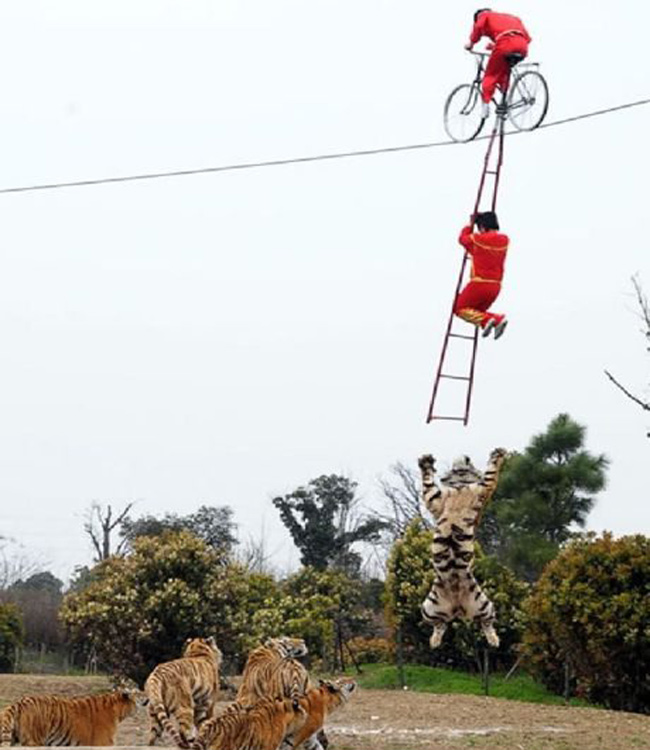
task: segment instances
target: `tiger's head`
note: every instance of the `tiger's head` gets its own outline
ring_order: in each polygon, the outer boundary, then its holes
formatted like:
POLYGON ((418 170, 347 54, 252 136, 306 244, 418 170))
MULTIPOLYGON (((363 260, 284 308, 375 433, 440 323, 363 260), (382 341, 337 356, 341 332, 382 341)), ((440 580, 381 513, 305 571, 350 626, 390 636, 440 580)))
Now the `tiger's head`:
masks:
POLYGON ((131 713, 137 709, 148 705, 149 701, 148 697, 144 691, 140 689, 136 682, 130 678, 123 675, 114 674, 111 678, 111 683, 112 693, 128 704, 132 707, 131 713))
POLYGON ((220 665, 222 660, 222 654, 213 636, 205 638, 200 637, 194 638, 187 638, 183 651, 183 657, 209 657, 215 661, 217 665, 220 665))
POLYGON ((319 685, 329 705, 328 712, 346 703, 357 687, 356 681, 350 678, 341 678, 334 680, 319 680, 319 685))
POLYGON ((469 456, 464 455, 455 459, 449 472, 445 476, 441 477, 441 483, 447 486, 456 487, 460 487, 479 482, 484 478, 481 472, 474 467, 469 456))
POLYGON ((308 649, 304 640, 300 638, 292 638, 283 636, 276 638, 271 638, 264 642, 264 646, 272 649, 278 652, 285 658, 299 658, 304 656, 308 653, 308 649))

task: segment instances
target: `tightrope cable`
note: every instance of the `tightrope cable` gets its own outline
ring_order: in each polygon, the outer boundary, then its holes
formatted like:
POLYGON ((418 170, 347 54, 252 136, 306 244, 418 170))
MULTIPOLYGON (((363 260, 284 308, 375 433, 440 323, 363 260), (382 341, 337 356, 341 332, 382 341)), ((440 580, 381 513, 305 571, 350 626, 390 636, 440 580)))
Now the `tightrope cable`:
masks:
MULTIPOLYGON (((451 140, 332 153, 312 155, 282 159, 248 162, 200 168, 156 172, 72 181, 37 184, 22 186, 0 188, 0 194, 41 191, 68 188, 161 179, 231 171, 263 168, 330 160, 353 158, 442 147, 467 145, 451 140)), ((549 128, 604 115, 631 108, 650 104, 649 98, 565 118, 540 125, 538 130, 549 128)), ((489 135, 476 137, 471 143, 487 139, 489 135)), ((507 136, 520 134, 525 131, 508 131, 507 136)))

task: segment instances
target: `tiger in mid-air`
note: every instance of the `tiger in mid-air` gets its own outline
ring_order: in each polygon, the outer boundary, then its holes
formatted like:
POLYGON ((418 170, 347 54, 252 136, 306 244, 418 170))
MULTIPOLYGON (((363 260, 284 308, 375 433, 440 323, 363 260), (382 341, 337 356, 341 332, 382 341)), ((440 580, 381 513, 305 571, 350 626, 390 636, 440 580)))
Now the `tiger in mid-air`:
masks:
POLYGON ((44 695, 26 696, 0 711, 0 745, 7 746, 14 744, 26 746, 99 746, 114 745, 118 724, 124 719, 134 713, 140 701, 138 691, 127 689, 118 689, 109 693, 80 697, 67 697, 55 695, 44 695))
POLYGON ((261 698, 268 697, 294 698, 303 695, 310 686, 308 670, 297 659, 307 654, 308 650, 304 640, 297 638, 280 637, 266 640, 263 645, 253 650, 249 655, 242 676, 242 682, 237 694, 236 701, 244 706, 251 705, 261 698))
POLYGON ((204 721, 215 716, 219 687, 219 669, 223 658, 214 637, 187 639, 182 658, 159 664, 148 677, 145 684, 145 692, 149 699, 150 732, 149 737, 149 745, 154 745, 165 729, 169 733, 179 747, 188 747, 195 728, 200 728, 204 721))
POLYGON ((307 719, 307 715, 297 699, 268 697, 259 699, 254 705, 244 706, 236 702, 219 715, 204 722, 197 737, 192 744, 192 750, 277 750, 287 735, 295 734, 307 719))
POLYGON ((476 581, 472 572, 474 560, 474 536, 483 508, 495 491, 501 467, 507 452, 500 448, 492 451, 488 465, 484 474, 477 470, 466 455, 455 461, 450 472, 442 478, 440 488, 435 483, 435 461, 431 455, 422 455, 418 462, 422 474, 423 502, 436 521, 432 550, 435 579, 421 609, 424 620, 434 627, 430 642, 431 649, 439 647, 449 622, 456 618, 478 622, 489 644, 495 647, 499 645, 499 639, 494 627, 496 619, 495 608, 476 581))

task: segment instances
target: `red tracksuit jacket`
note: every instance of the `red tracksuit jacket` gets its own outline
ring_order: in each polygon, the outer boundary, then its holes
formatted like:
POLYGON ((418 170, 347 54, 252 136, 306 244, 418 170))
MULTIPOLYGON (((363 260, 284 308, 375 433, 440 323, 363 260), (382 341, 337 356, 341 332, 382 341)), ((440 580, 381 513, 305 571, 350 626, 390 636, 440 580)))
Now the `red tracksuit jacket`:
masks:
POLYGON ((467 226, 462 229, 459 239, 460 244, 464 247, 471 258, 472 264, 470 281, 485 281, 502 282, 505 260, 509 243, 509 237, 497 231, 490 231, 473 234, 471 226, 467 226))
POLYGON ((505 34, 510 31, 516 31, 521 33, 525 37, 526 41, 530 43, 531 39, 521 20, 517 17, 512 15, 492 12, 483 12, 479 16, 473 28, 470 38, 470 42, 473 46, 484 36, 489 37, 493 42, 497 42, 500 36, 505 34))

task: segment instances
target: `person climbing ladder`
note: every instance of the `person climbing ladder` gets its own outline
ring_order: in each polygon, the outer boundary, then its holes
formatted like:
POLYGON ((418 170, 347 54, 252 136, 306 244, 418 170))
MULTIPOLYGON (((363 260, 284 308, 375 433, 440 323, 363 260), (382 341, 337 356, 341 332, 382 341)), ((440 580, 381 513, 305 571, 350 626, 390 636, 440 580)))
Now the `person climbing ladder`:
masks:
POLYGON ((469 282, 458 295, 454 304, 454 313, 460 318, 481 328, 484 337, 494 330, 494 338, 498 339, 503 334, 508 322, 504 314, 489 312, 490 307, 500 293, 505 260, 509 244, 508 236, 500 232, 498 218, 494 211, 486 211, 470 217, 470 224, 463 228, 459 237, 459 242, 471 258, 471 273, 469 282), (477 233, 472 232, 475 223, 478 229, 477 233))

